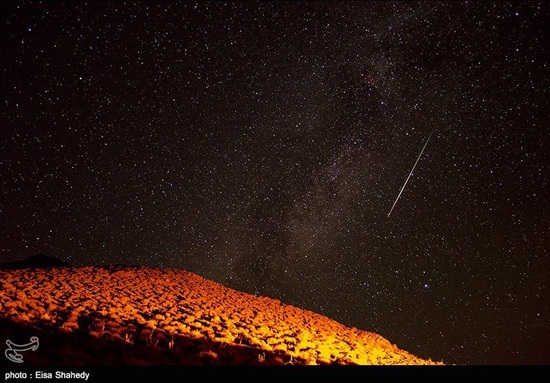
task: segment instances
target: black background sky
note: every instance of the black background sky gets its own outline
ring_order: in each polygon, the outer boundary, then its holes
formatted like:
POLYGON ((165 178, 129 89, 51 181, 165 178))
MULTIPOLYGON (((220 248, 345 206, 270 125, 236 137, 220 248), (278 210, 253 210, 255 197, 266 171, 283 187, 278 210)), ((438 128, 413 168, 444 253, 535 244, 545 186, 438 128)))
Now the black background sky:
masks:
POLYGON ((19 259, 42 252, 78 265, 119 263, 188 270, 236 289, 270 297, 323 314, 346 325, 376 332, 415 355, 456 364, 550 363, 550 222, 549 185, 550 61, 550 3, 380 2, 190 3, 170 2, 120 3, 1 2, 1 50, 1 261, 19 259), (386 216, 426 139, 435 130, 426 150, 390 218, 386 216))

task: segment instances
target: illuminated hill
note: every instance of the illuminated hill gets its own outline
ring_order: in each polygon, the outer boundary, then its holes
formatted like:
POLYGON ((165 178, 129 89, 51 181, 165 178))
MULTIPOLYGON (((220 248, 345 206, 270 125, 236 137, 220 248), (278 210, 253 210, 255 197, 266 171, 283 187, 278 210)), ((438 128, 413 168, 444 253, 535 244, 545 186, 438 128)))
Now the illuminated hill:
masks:
POLYGON ((40 336, 40 349, 24 355, 28 363, 39 364, 57 363, 64 364, 435 364, 430 360, 422 360, 398 348, 379 335, 345 326, 318 314, 281 303, 274 299, 258 297, 233 290, 185 271, 116 266, 118 267, 53 268, 8 270, 0 270, 0 326, 2 339, 29 339, 29 335, 40 336))

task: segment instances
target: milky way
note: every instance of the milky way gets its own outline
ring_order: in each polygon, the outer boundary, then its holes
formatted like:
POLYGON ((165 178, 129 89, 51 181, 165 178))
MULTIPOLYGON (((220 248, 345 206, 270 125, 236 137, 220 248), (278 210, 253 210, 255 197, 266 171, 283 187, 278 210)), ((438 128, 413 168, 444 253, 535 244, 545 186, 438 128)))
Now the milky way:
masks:
POLYGON ((549 172, 549 3, 376 2, 200 3, 2 3, 1 122, 2 237, 1 260, 6 261, 44 253, 77 265, 117 263, 186 269, 235 289, 272 297, 325 315, 344 324, 375 332, 416 355, 452 363, 550 363, 549 172), (390 218, 386 215, 420 147, 431 131, 435 131, 417 172, 390 218))

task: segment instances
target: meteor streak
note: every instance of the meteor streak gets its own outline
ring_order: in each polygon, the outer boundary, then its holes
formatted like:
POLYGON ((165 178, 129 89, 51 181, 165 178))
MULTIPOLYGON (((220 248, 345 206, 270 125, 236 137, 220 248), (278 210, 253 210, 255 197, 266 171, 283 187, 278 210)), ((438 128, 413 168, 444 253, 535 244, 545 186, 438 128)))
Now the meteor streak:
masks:
POLYGON ((414 171, 414 170, 418 163, 430 139, 435 129, 430 133, 430 134, 423 147, 416 161, 404 183, 396 199, 389 212, 387 216, 388 217, 390 216, 394 208, 402 193, 408 182, 414 171))

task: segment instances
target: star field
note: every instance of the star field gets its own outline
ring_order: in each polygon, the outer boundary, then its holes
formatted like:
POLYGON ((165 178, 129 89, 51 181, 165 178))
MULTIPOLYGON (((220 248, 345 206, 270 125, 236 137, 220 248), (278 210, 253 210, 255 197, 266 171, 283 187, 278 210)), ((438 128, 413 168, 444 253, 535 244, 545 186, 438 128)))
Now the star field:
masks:
POLYGON ((45 3, 11 2, 2 4, 1 121, 1 261, 9 261, 45 252, 79 266, 116 263, 188 270, 232 288, 277 299, 322 314, 342 323, 378 333, 417 356, 461 364, 546 364, 550 363, 549 185, 550 67, 549 4, 544 2, 482 3, 450 2, 243 2, 45 3), (386 216, 430 131, 433 136, 390 218, 386 216))

